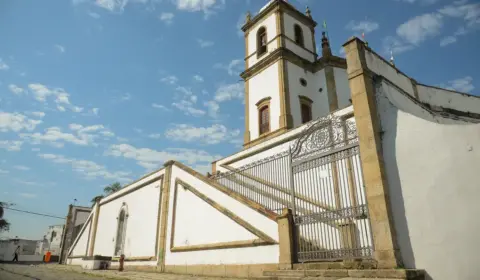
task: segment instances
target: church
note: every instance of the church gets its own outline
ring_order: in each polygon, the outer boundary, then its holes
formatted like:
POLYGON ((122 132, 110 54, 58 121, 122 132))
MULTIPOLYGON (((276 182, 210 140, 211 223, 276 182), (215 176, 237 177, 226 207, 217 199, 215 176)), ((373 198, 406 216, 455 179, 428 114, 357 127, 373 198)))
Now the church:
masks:
POLYGON ((160 169, 144 176, 115 193, 98 200, 67 253, 66 265, 80 265, 99 256, 112 257, 112 265, 117 266, 120 255, 124 255, 126 269, 149 269, 153 271, 183 274, 249 278, 267 276, 311 277, 414 279, 477 279, 479 257, 476 248, 480 223, 475 222, 479 213, 480 181, 480 98, 466 94, 423 84, 399 70, 393 62, 384 59, 360 39, 353 37, 344 43, 345 58, 333 56, 327 34, 315 34, 316 23, 309 9, 301 12, 284 0, 272 0, 254 15, 248 14, 242 29, 245 35, 245 70, 241 75, 245 83, 245 127, 243 150, 212 163, 212 174, 202 174, 177 161, 169 161, 160 169), (318 54, 315 36, 322 36, 318 54))

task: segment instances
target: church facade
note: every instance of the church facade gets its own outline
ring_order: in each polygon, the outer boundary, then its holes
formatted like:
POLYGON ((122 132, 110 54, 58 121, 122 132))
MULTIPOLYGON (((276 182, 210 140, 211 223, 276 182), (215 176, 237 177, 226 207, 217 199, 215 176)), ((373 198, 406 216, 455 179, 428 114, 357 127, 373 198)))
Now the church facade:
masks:
POLYGON ((344 45, 346 59, 332 55, 327 35, 322 33, 321 55, 317 53, 314 30, 316 25, 308 8, 303 14, 284 0, 272 0, 254 16, 248 15, 243 30, 245 34, 245 70, 241 75, 245 82, 245 124, 243 150, 212 163, 212 174, 203 175, 177 161, 168 161, 162 168, 139 179, 117 192, 97 201, 83 227, 68 251, 67 264, 79 265, 95 255, 112 256, 116 262, 123 253, 127 267, 186 274, 245 277, 276 275, 281 271, 335 268, 337 275, 347 277, 385 277, 405 279, 476 279, 479 272, 475 267, 479 260, 474 246, 480 225, 473 222, 480 210, 476 201, 480 194, 478 165, 480 161, 480 98, 419 83, 382 58, 358 38, 351 38, 344 45))

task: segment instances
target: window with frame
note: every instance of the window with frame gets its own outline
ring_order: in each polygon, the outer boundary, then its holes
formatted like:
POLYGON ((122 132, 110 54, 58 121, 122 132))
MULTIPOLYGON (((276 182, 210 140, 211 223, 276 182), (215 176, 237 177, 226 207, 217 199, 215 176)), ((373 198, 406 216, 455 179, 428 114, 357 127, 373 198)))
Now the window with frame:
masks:
POLYGON ((261 107, 259 111, 259 115, 260 121, 259 125, 260 127, 260 131, 259 129, 260 135, 261 135, 270 131, 270 127, 269 118, 270 120, 269 113, 269 107, 270 106, 266 105, 262 107, 261 107))
POLYGON ((262 27, 258 29, 257 34, 257 56, 260 56, 267 52, 267 35, 266 28, 264 27, 262 27))
POLYGON ((302 124, 306 123, 312 120, 313 119, 312 112, 312 105, 313 101, 309 98, 305 96, 299 96, 300 101, 300 105, 301 115, 302 124))
POLYGON ((297 24, 295 24, 294 27, 294 33, 296 45, 297 44, 301 46, 304 47, 304 40, 303 31, 301 27, 297 24))

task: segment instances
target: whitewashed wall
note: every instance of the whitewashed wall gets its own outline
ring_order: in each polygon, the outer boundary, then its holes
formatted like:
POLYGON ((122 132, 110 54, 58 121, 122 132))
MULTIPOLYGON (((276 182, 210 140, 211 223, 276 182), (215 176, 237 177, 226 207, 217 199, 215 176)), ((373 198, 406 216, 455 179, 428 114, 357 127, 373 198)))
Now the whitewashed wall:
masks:
POLYGON ((111 197, 104 198, 100 203, 100 210, 95 241, 94 254, 108 256, 113 256, 116 242, 117 226, 117 219, 124 202, 128 210, 128 217, 126 220, 126 231, 124 249, 124 253, 127 258, 132 257, 146 257, 155 256, 155 247, 157 234, 158 214, 161 186, 162 180, 158 179, 165 171, 162 169, 126 187, 111 197), (122 194, 131 189, 150 181, 152 182, 132 192, 122 196, 122 194))
POLYGON ((475 113, 480 114, 480 98, 473 96, 452 91, 423 85, 418 85, 417 88, 420 101, 436 106, 458 110, 465 112, 471 112, 475 113))
MULTIPOLYGON (((477 279, 480 274, 478 247, 478 232, 480 232, 480 223, 476 222, 480 214, 480 205, 478 201, 480 194, 479 184, 480 180, 480 124, 451 119, 432 114, 420 107, 391 85, 383 81, 381 89, 377 91, 378 111, 383 132, 382 143, 384 160, 389 188, 395 226, 402 256, 406 267, 411 268, 425 269, 428 275, 427 279, 443 280, 456 279, 477 279)), ((446 96, 444 92, 429 88, 432 98, 423 102, 433 102, 434 97, 446 96)), ((450 98, 466 99, 461 94, 449 93, 450 98)), ((387 74, 389 69, 378 69, 387 74)), ((470 98, 476 101, 480 99, 470 98)))
POLYGON ((341 68, 333 67, 334 71, 334 75, 337 94, 338 101, 338 105, 340 109, 353 105, 352 104, 351 100, 350 102, 351 96, 351 90, 350 90, 348 78, 346 70, 341 68))
MULTIPOLYGON (((89 220, 83 227, 82 231, 80 232, 82 233, 77 236, 78 241, 75 240, 73 244, 75 244, 73 248, 70 248, 70 252, 69 256, 85 256, 87 252, 87 248, 88 244, 90 231, 91 227, 91 220, 89 220)), ((93 214, 90 215, 93 216, 93 214)))
POLYGON ((270 102, 270 131, 273 131, 279 128, 280 107, 279 90, 278 62, 273 64, 269 67, 249 80, 248 86, 249 94, 249 119, 250 139, 253 140, 259 137, 259 113, 256 104, 257 102, 266 97, 271 97, 270 102))
MULTIPOLYGON (((185 191, 179 186, 175 227, 175 246, 208 244, 220 242, 240 241, 258 238, 199 198, 188 191, 185 191)), ((167 248, 170 248, 170 243, 173 211, 174 185, 176 177, 183 180, 211 199, 237 215, 278 242, 278 226, 276 222, 269 219, 252 209, 207 184, 174 165, 172 169, 172 188, 170 192, 167 243, 167 248)), ((279 255, 279 249, 278 245, 253 247, 185 252, 172 252, 167 249, 166 256, 166 265, 222 264, 241 264, 278 263, 279 255)))
POLYGON ((309 72, 290 62, 286 62, 288 69, 288 80, 290 95, 291 112, 293 119, 294 127, 300 126, 302 124, 300 103, 299 96, 302 95, 308 97, 313 101, 312 108, 312 115, 313 119, 325 116, 329 113, 329 106, 327 89, 326 84, 325 71, 321 70, 315 73, 309 72), (306 79, 307 83, 305 87, 300 84, 300 78, 306 79), (322 93, 318 90, 322 88, 322 93))
POLYGON ((277 36, 276 19, 276 15, 277 14, 273 13, 261 21, 257 22, 254 28, 251 29, 248 35, 248 51, 247 55, 249 68, 253 66, 259 61, 268 56, 268 54, 279 48, 277 40, 272 40, 277 36), (256 54, 257 48, 257 32, 260 27, 265 27, 267 32, 267 42, 271 42, 267 46, 267 53, 263 54, 259 59, 256 54))
POLYGON ((286 37, 293 41, 286 40, 286 48, 292 51, 296 54, 305 59, 312 62, 315 61, 315 55, 316 51, 313 45, 313 41, 312 37, 313 35, 310 29, 304 24, 294 18, 287 13, 283 13, 284 23, 284 29, 286 37), (294 25, 297 24, 302 28, 304 40, 304 48, 301 47, 294 43, 295 40, 294 25))

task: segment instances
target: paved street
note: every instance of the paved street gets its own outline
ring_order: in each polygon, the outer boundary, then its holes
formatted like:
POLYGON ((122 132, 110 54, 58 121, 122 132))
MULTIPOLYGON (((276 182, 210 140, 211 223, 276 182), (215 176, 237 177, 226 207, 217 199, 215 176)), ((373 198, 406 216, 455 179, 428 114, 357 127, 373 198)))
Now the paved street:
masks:
POLYGON ((0 279, 3 280, 98 280, 102 279, 123 280, 127 279, 130 280, 188 280, 186 279, 194 280, 210 280, 219 279, 221 278, 204 277, 166 274, 143 272, 134 272, 130 271, 120 272, 112 270, 108 271, 89 271, 85 272, 78 267, 54 265, 27 265, 5 264, 0 264, 0 279))

